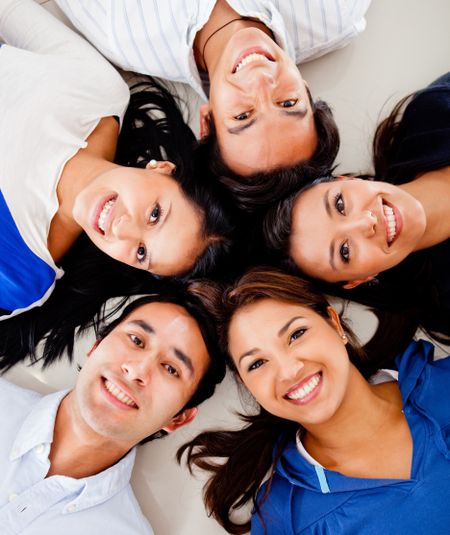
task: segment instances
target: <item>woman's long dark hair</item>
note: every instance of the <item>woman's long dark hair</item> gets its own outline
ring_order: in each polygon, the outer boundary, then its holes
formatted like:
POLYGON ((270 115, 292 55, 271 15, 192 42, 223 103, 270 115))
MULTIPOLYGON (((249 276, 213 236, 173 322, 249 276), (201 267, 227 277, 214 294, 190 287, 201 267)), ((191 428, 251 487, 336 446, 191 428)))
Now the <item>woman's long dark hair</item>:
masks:
POLYGON ((340 141, 338 129, 331 110, 327 103, 319 99, 314 101, 308 89, 306 90, 310 101, 318 140, 317 146, 312 157, 308 160, 300 161, 293 165, 255 173, 248 176, 241 176, 235 173, 228 167, 221 154, 212 114, 209 119, 209 134, 201 140, 200 145, 197 150, 202 160, 208 162, 208 167, 213 176, 228 189, 236 204, 243 211, 256 211, 273 203, 296 190, 303 185, 324 174, 329 173, 339 149, 340 141))
MULTIPOLYGON (((344 290, 340 284, 319 283, 325 293, 352 300, 373 308, 380 322, 371 342, 375 350, 383 342, 389 349, 393 357, 404 348, 417 328, 421 328, 437 341, 450 344, 450 314, 446 289, 439 286, 438 278, 445 279, 446 274, 441 272, 447 267, 441 260, 448 257, 448 243, 444 242, 433 247, 413 253, 396 266, 380 274, 375 282, 361 285, 351 290, 344 290)), ((439 105, 429 108, 433 97, 426 89, 400 99, 391 112, 377 127, 373 141, 373 164, 376 174, 365 174, 362 178, 379 180, 398 185, 412 181, 418 174, 440 168, 445 164, 442 147, 437 156, 428 155, 429 145, 423 144, 419 150, 412 150, 427 134, 427 130, 423 131, 421 126, 424 121, 431 133, 443 126, 448 128, 447 117, 428 117, 438 114, 439 105)), ((289 241, 291 229, 292 209, 297 198, 312 185, 306 185, 284 199, 267 211, 264 222, 265 241, 271 251, 274 262, 295 273, 299 271, 289 256, 289 241)), ((448 84, 448 73, 431 85, 448 84)), ((332 177, 325 177, 316 182, 332 180, 332 177)))
MULTIPOLYGON (((255 415, 239 415, 246 424, 243 429, 232 431, 217 430, 204 432, 180 448, 177 453, 178 462, 186 453, 186 461, 190 470, 195 466, 210 472, 211 476, 205 485, 204 492, 204 499, 207 510, 229 533, 238 534, 248 533, 251 522, 245 521, 240 523, 232 519, 233 512, 251 501, 257 512, 261 501, 256 499, 258 491, 265 477, 269 472, 269 481, 265 498, 269 491, 273 473, 273 468, 287 443, 299 428, 297 423, 274 416, 260 407, 255 415)), ((256 268, 244 274, 225 294, 222 302, 221 342, 225 352, 228 345, 228 329, 231 319, 242 307, 264 299, 271 299, 303 306, 328 319, 328 303, 323 295, 317 291, 312 283, 294 276, 272 269, 256 268)), ((349 340, 347 347, 350 359, 366 377, 379 367, 379 362, 369 360, 344 322, 343 327, 349 340)), ((236 373, 236 367, 229 356, 227 362, 231 370, 236 373)))
MULTIPOLYGON (((156 291, 165 283, 151 274, 114 260, 95 247, 83 233, 60 263, 66 274, 57 281, 53 293, 43 305, 0 322, 0 370, 6 370, 29 355, 33 361, 37 359, 36 346, 48 333, 43 349, 42 361, 46 366, 61 356, 67 347, 69 358, 72 354, 76 328, 89 326, 93 321, 98 326, 105 318, 105 303, 109 298, 135 295, 156 291)), ((173 96, 155 80, 150 80, 135 87, 124 120, 117 151, 116 163, 143 168, 150 159, 169 159, 176 164, 175 177, 188 197, 200 208, 204 215, 204 236, 216 236, 198 261, 193 271, 197 275, 211 271, 217 262, 221 268, 230 247, 230 237, 233 225, 225 208, 227 195, 202 172, 196 173, 196 161, 192 157, 195 146, 194 135, 185 123, 173 96)))

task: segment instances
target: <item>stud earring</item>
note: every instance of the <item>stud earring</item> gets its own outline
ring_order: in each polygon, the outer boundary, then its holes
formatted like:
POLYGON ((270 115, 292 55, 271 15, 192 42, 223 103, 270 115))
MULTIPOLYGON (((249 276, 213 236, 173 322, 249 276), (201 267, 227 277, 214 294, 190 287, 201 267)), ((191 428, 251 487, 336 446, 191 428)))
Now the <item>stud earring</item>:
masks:
POLYGON ((157 167, 158 163, 155 159, 151 159, 149 162, 149 167, 153 169, 155 169, 157 167))
POLYGON ((346 335, 347 334, 343 334, 342 333, 341 338, 344 343, 347 343, 348 339, 346 335))

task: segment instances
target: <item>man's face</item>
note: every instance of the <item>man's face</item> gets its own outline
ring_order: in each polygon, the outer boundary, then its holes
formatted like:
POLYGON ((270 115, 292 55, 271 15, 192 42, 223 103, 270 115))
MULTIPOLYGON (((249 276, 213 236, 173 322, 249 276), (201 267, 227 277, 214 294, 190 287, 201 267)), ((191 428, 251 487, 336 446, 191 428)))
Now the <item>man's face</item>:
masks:
POLYGON ((73 395, 74 399, 73 406, 78 415, 94 432, 127 448, 131 447, 153 433, 166 427, 171 430, 184 423, 183 414, 174 418, 194 394, 201 379, 207 370, 210 360, 201 332, 195 320, 181 307, 175 304, 155 302, 137 308, 94 348, 81 371, 73 395))
POLYGON ((312 111, 305 84, 294 62, 269 36, 256 28, 246 28, 233 35, 210 76, 210 105, 204 109, 212 115, 217 133, 218 141, 223 159, 233 171, 243 176, 277 167, 293 165, 312 156, 317 144, 317 138, 312 111))

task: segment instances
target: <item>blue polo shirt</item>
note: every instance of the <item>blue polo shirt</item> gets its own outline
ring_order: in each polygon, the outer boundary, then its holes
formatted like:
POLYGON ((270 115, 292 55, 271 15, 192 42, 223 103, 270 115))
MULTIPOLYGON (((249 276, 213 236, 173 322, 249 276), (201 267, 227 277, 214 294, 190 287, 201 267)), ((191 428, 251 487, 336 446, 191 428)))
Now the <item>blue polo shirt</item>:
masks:
MULTIPOLYGON (((396 359, 399 371, 399 385, 403 400, 403 409, 412 434, 413 448, 411 479, 406 480, 353 478, 311 464, 299 454, 294 436, 289 443, 276 466, 272 485, 268 499, 260 506, 266 530, 257 514, 253 513, 251 533, 271 535, 303 534, 326 535, 352 534, 375 535, 422 535, 426 532, 435 535, 449 535, 450 528, 450 358, 433 361, 434 348, 429 342, 420 341, 411 343, 405 352, 396 359)), ((265 484, 258 493, 258 500, 264 495, 265 484)))

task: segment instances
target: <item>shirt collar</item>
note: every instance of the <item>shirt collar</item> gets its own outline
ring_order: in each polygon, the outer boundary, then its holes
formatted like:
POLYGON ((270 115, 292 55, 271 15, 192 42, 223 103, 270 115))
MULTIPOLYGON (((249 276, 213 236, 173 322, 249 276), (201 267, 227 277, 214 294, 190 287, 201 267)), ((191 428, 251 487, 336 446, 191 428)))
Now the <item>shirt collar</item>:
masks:
MULTIPOLYGON (((95 475, 77 480, 63 476, 53 476, 66 482, 65 485, 74 488, 73 483, 78 482, 78 491, 75 497, 65 508, 64 513, 79 511, 105 502, 129 484, 136 454, 134 447, 119 461, 107 469, 95 475)), ((38 445, 48 445, 52 444, 56 414, 62 399, 68 394, 69 390, 64 390, 44 396, 38 401, 24 421, 15 439, 10 455, 10 461, 17 460, 38 445)))

